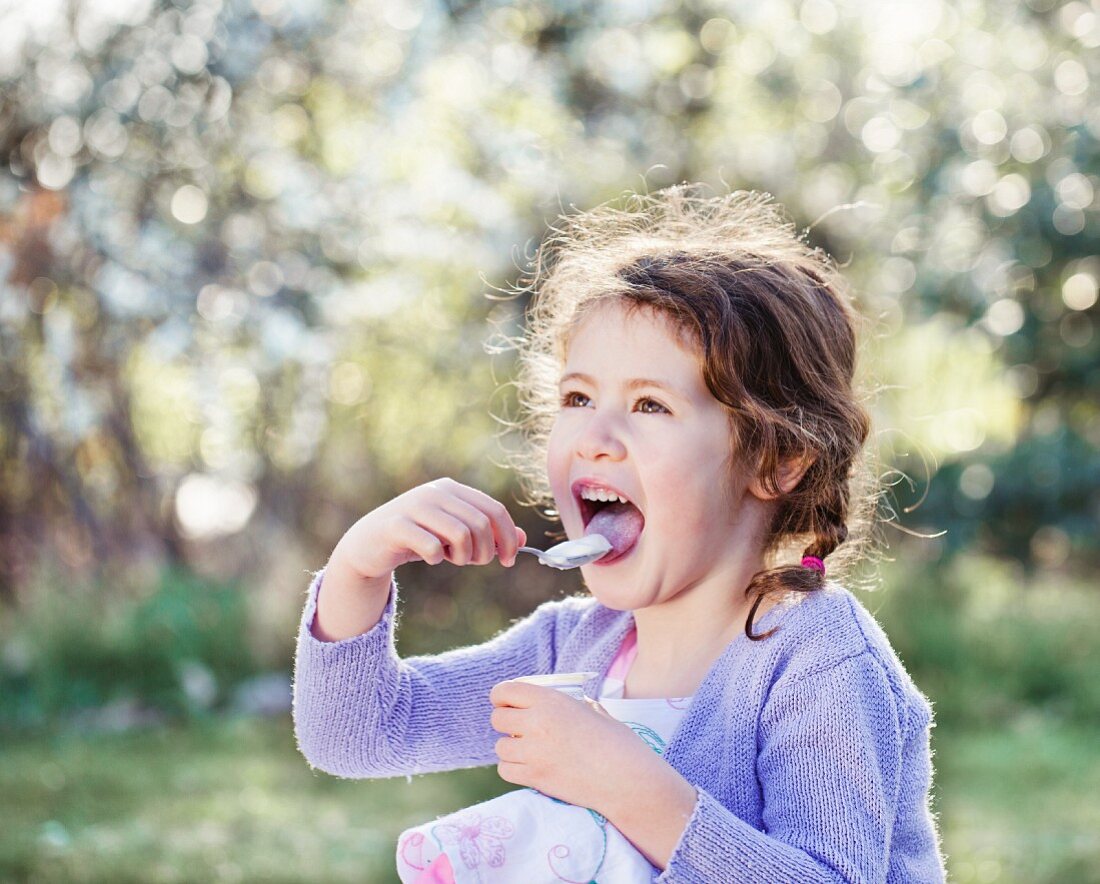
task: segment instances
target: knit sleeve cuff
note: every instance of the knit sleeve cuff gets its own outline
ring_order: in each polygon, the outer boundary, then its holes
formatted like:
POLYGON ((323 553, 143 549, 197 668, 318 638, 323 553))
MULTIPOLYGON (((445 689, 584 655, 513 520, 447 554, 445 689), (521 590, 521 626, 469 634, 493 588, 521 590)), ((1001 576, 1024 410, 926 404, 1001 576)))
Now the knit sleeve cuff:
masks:
POLYGON ((758 844, 761 834, 728 810, 706 790, 696 786, 697 800, 694 810, 664 870, 654 881, 658 884, 710 884, 717 880, 762 880, 778 869, 766 867, 759 862, 758 844))
POLYGON ((315 574, 308 589, 306 601, 301 619, 299 634, 299 644, 319 650, 330 647, 334 648, 356 643, 362 644, 364 640, 371 638, 376 641, 378 635, 384 636, 392 633, 396 626, 396 612, 397 586, 395 580, 391 577, 386 605, 377 623, 369 630, 359 635, 331 642, 318 639, 311 631, 316 616, 324 573, 323 569, 315 574))

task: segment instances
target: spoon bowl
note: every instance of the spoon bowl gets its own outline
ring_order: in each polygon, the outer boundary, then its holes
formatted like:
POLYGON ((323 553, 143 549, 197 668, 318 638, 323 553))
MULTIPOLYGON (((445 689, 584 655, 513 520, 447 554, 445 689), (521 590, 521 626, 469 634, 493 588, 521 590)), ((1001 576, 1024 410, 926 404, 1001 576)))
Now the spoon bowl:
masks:
POLYGON ((600 534, 590 534, 576 540, 565 541, 544 551, 532 547, 520 546, 517 551, 532 554, 539 558, 540 563, 560 570, 566 570, 582 566, 597 560, 612 550, 612 544, 600 534))

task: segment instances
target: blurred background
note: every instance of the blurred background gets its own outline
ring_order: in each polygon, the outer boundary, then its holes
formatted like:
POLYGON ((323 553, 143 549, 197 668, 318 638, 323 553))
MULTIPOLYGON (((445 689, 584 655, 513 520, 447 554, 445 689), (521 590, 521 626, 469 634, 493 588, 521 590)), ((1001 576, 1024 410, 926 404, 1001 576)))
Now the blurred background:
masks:
MULTIPOLYGON (((445 0, 0 0, 0 878, 12 881, 393 881, 393 842, 402 828, 511 789, 489 768, 410 779, 347 782, 310 770, 295 748, 289 709, 294 639, 309 577, 357 517, 412 486, 446 474, 502 499, 538 545, 555 526, 519 503, 501 454, 519 443, 501 421, 514 412, 512 355, 494 343, 521 330, 525 299, 505 297, 558 213, 685 180, 770 191, 844 267, 872 327, 861 371, 878 388, 873 448, 893 489, 882 514, 879 590, 863 594, 936 710, 934 803, 954 882, 1100 882, 1100 596, 1095 575, 1100 553, 1100 373, 1097 295, 1100 276, 1100 1, 719 2, 663 0, 445 0)), ((529 561, 513 569, 406 566, 398 649, 407 656, 486 639, 546 599, 582 591, 578 578, 529 561)))

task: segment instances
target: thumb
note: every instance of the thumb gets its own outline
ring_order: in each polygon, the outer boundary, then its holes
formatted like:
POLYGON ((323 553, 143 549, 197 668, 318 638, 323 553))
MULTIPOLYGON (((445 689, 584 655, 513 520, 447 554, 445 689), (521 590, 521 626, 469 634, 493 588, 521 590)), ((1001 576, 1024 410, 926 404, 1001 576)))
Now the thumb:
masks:
POLYGON ((526 545, 527 540, 527 536, 525 531, 521 527, 516 526, 516 530, 518 545, 522 546, 526 545))

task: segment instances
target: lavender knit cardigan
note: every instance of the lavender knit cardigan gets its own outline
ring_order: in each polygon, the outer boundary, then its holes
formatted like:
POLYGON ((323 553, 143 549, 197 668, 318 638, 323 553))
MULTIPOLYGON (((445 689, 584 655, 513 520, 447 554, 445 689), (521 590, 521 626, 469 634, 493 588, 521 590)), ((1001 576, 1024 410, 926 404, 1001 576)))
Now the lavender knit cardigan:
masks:
MULTIPOLYGON (((876 621, 847 590, 830 583, 827 588, 771 609, 758 621, 757 630, 780 626, 774 636, 756 643, 739 634, 711 668, 663 755, 697 789, 697 803, 665 870, 653 880, 666 884, 861 882, 943 882, 945 877, 935 825, 929 809, 931 707, 908 676, 876 621)), ((399 658, 394 641, 398 587, 394 582, 380 622, 360 636, 327 644, 310 633, 323 571, 311 582, 298 636, 294 688, 294 724, 300 750, 311 765, 339 777, 378 778, 497 764, 488 692, 497 682, 522 675, 560 671, 606 671, 633 621, 632 613, 605 608, 589 595, 550 601, 487 642, 434 655, 399 658)), ((594 679, 587 692, 594 697, 600 683, 594 679)))

